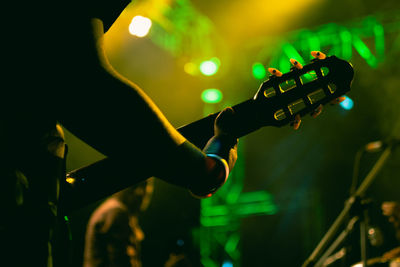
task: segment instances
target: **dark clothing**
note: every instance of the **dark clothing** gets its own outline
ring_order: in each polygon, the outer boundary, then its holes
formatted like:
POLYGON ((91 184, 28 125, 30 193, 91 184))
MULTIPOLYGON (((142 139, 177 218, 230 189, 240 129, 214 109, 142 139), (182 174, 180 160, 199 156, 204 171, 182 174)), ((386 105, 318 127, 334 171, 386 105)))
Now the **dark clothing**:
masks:
POLYGON ((108 30, 119 16, 123 10, 131 1, 129 0, 117 0, 115 1, 98 1, 93 5, 95 8, 93 16, 99 18, 103 21, 105 33, 108 30))
MULTIPOLYGON (((90 35, 85 36, 84 32, 89 32, 89 13, 102 18, 107 24, 107 30, 129 2, 125 1, 109 1, 108 6, 99 1, 102 5, 90 12, 85 11, 90 7, 89 3, 81 5, 80 11, 76 8, 79 1, 60 2, 48 1, 10 1, 3 3, 1 20, 2 28, 2 78, 3 84, 0 115, 0 174, 2 186, 0 190, 2 217, 0 224, 0 239, 5 246, 1 251, 2 262, 8 262, 14 266, 52 266, 52 252, 56 249, 52 244, 58 214, 57 207, 60 180, 65 177, 64 160, 49 150, 49 145, 56 143, 62 147, 63 143, 56 131, 56 121, 62 121, 62 114, 67 108, 68 88, 77 87, 78 81, 85 75, 80 75, 76 65, 81 53, 87 53, 90 43, 90 35)), ((89 62, 86 55, 82 62, 89 62)), ((76 98, 78 94, 71 92, 76 98)))
MULTIPOLYGON (((3 218, 0 222, 0 239, 5 246, 1 251, 1 259, 5 262, 10 262, 15 266, 47 266, 52 260, 52 252, 55 248, 53 244, 57 219, 57 205, 60 179, 65 175, 64 159, 58 156, 63 153, 64 142, 58 131, 54 129, 43 135, 41 139, 32 143, 38 146, 21 148, 16 145, 13 149, 8 150, 6 159, 2 161, 1 171, 2 185, 0 192, 3 218), (15 157, 19 155, 15 152, 21 153, 18 161, 15 157)), ((17 135, 21 138, 30 139, 30 138, 17 135)), ((8 140, 10 141, 14 139, 10 137, 8 140)), ((21 142, 15 144, 24 144, 21 142)))

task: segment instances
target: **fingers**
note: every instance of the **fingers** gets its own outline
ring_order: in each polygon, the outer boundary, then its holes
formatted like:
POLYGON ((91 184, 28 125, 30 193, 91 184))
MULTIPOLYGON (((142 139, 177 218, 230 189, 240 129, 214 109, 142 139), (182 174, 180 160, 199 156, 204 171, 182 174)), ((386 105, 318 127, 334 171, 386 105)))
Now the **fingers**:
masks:
POLYGON ((231 107, 227 107, 222 111, 220 113, 217 117, 215 121, 215 125, 214 129, 215 131, 215 135, 229 135, 231 132, 232 127, 234 124, 234 111, 231 107))

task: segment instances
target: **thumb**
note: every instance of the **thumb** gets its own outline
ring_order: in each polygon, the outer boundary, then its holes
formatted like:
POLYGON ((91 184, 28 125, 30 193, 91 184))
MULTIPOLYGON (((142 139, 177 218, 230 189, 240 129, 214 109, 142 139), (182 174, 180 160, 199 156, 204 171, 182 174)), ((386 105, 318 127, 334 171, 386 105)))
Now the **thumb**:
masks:
POLYGON ((233 128, 235 111, 230 107, 228 107, 226 108, 220 112, 215 121, 214 128, 215 135, 228 135, 232 133, 231 129, 233 128))

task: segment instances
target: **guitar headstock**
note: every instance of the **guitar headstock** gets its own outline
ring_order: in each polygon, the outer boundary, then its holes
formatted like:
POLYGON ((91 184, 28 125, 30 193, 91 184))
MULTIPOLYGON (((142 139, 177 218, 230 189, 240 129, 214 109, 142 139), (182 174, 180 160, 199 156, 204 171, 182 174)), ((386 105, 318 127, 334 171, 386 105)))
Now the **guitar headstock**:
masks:
MULTIPOLYGON (((348 92, 350 88, 354 74, 353 68, 351 64, 334 56, 330 56, 323 59, 316 59, 301 68, 297 68, 293 67, 290 72, 286 73, 281 76, 272 76, 262 84, 254 97, 236 105, 232 106, 234 113, 233 117, 229 120, 224 122, 224 131, 238 138, 246 135, 264 126, 282 126, 294 121, 296 115, 304 116, 315 111, 318 106, 326 104, 348 92)), ((178 130, 195 145, 202 148, 214 134, 214 125, 219 112, 217 112, 197 121, 179 128, 178 130)))
POLYGON ((265 81, 260 87, 254 98, 257 105, 257 120, 264 126, 282 126, 287 124, 294 120, 295 116, 298 114, 302 117, 307 114, 313 112, 320 104, 324 105, 341 96, 350 90, 350 88, 354 74, 353 66, 350 63, 335 56, 331 56, 324 59, 315 59, 310 63, 304 66, 300 69, 294 67, 288 72, 279 77, 275 76, 270 76, 269 80, 265 81))

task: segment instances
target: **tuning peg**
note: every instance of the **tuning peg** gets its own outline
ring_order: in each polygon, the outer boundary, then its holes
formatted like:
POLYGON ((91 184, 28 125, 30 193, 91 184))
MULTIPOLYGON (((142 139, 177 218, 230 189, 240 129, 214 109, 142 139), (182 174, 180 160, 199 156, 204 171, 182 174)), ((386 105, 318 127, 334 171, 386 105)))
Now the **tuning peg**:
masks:
POLYGON ((318 106, 310 115, 314 118, 318 117, 317 116, 321 114, 323 108, 322 104, 318 106))
POLYGON ((301 122, 301 118, 299 114, 298 113, 295 117, 294 122, 293 120, 290 124, 290 126, 292 126, 294 130, 295 130, 299 129, 301 122))
POLYGON ((330 103, 334 105, 334 104, 338 104, 344 101, 346 98, 345 96, 340 96, 342 97, 339 97, 331 101, 330 103))
POLYGON ((268 70, 271 74, 275 76, 280 77, 283 75, 282 72, 281 73, 278 69, 274 68, 268 68, 268 70))
POLYGON ((326 57, 327 56, 323 53, 319 51, 312 51, 311 54, 314 58, 319 59, 325 59, 326 57))
POLYGON ((303 68, 302 64, 301 64, 296 60, 292 58, 291 57, 290 61, 293 66, 298 69, 302 69, 303 68))

